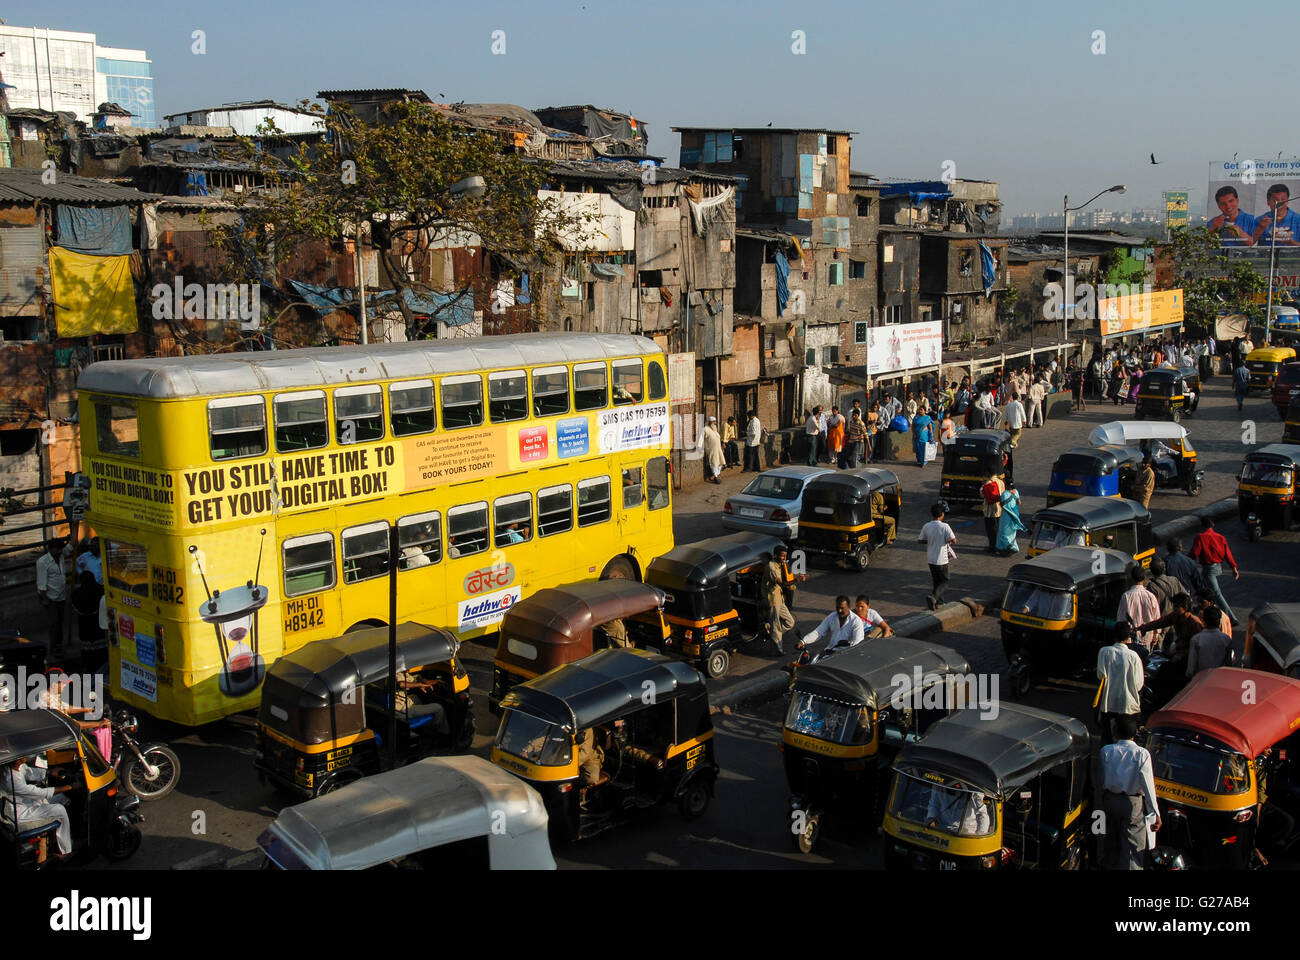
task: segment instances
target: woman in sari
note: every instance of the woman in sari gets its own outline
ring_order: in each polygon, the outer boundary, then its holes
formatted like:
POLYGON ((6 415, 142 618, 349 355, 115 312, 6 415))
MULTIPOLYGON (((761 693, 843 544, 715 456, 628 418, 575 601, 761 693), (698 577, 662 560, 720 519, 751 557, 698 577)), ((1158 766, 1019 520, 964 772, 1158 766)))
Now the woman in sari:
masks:
POLYGON ((1008 480, 1000 501, 1002 508, 1001 517, 999 521, 996 549, 1000 555, 1013 555, 1019 552, 1017 533, 1028 532, 1028 528, 1021 519, 1019 512, 1020 497, 1013 481, 1008 480))
POLYGON ((837 406, 833 406, 831 416, 827 418, 827 442, 830 461, 831 466, 840 469, 844 468, 843 455, 846 421, 837 406))
POLYGON ((934 439, 934 421, 927 413, 919 413, 913 418, 911 426, 915 453, 918 466, 923 468, 925 464, 926 445, 934 439))
POLYGON ((1129 378, 1128 399, 1128 403, 1136 405, 1141 382, 1143 375, 1143 368, 1139 365, 1132 373, 1129 378))

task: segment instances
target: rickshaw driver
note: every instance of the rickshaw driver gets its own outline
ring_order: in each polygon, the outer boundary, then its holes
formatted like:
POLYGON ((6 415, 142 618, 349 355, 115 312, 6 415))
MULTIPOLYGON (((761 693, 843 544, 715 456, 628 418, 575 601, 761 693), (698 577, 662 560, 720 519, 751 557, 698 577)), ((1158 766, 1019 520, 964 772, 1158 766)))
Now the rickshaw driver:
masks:
POLYGON ((823 636, 829 638, 826 647, 822 650, 817 659, 822 659, 857 645, 864 640, 863 621, 851 611, 849 599, 846 595, 839 595, 836 599, 836 611, 830 614, 812 631, 803 637, 796 646, 801 649, 823 636))
POLYGON ((1175 461, 1173 449, 1159 439, 1150 440, 1150 445, 1147 450, 1156 469, 1165 479, 1171 478, 1177 474, 1177 465, 1175 461))
POLYGON ((607 645, 611 648, 630 648, 635 645, 629 640, 625 624, 621 619, 617 618, 606 623, 599 628, 605 634, 607 645))
POLYGON ((966 795, 964 785, 955 781, 951 788, 931 788, 926 818, 927 826, 962 836, 980 836, 989 832, 991 823, 983 793, 974 792, 966 795))
POLYGON ((883 524, 885 532, 885 544, 892 544, 896 539, 896 521, 886 512, 884 494, 878 490, 871 493, 870 502, 870 513, 873 521, 879 520, 883 524))
POLYGON ((425 703, 412 696, 410 691, 431 691, 435 687, 433 682, 421 679, 419 675, 408 670, 402 670, 397 673, 397 690, 395 699, 396 711, 399 715, 405 715, 408 722, 423 717, 432 717, 432 723, 440 734, 447 735, 450 731, 444 707, 438 703, 425 703))
POLYGON ((45 776, 27 764, 30 757, 18 757, 0 773, 0 781, 6 813, 11 816, 17 829, 25 829, 24 823, 34 824, 52 819, 60 821, 55 836, 61 862, 72 857, 71 825, 68 811, 69 799, 62 795, 72 790, 71 783, 56 787, 41 786, 45 776))
POLYGON ((579 782, 581 793, 581 803, 585 804, 587 800, 587 792, 589 788, 600 786, 608 782, 611 778, 603 769, 605 754, 603 749, 596 741, 594 728, 588 728, 583 732, 578 754, 579 764, 579 782))

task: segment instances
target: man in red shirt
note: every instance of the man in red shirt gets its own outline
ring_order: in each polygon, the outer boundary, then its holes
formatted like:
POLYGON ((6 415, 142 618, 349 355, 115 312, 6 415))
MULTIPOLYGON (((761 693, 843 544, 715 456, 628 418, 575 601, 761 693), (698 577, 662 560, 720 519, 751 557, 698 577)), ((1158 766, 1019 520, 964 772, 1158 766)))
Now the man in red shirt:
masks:
POLYGON ((1194 539, 1191 556, 1201 564, 1203 575, 1211 593, 1220 609, 1233 625, 1236 626, 1237 618, 1224 598, 1218 582, 1218 577, 1222 571, 1222 566, 1225 562, 1232 567, 1235 581, 1240 579, 1239 568, 1231 552, 1226 538, 1214 530, 1213 518, 1205 515, 1202 519, 1202 532, 1194 539))

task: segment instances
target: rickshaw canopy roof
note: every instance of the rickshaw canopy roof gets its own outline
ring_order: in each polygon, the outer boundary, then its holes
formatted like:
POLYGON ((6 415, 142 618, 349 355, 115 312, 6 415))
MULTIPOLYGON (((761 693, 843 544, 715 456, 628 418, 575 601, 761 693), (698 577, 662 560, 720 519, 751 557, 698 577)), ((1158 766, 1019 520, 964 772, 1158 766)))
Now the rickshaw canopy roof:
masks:
POLYGON ((540 795, 528 783, 477 756, 430 758, 386 772, 365 777, 318 798, 283 809, 268 830, 289 846, 303 864, 318 870, 363 869, 435 847, 486 835, 493 868, 555 869, 546 834, 548 818, 540 795))
MULTIPOLYGON (((282 686, 297 690, 297 706, 308 708, 325 708, 348 692, 386 677, 389 672, 388 627, 376 627, 356 631, 337 638, 313 641, 277 659, 269 668, 267 677, 276 679, 269 689, 282 686)), ((398 671, 451 660, 458 647, 457 641, 446 630, 407 621, 397 626, 397 667, 398 671)))
POLYGON ((863 642, 822 662, 798 668, 794 690, 847 701, 876 709, 885 704, 896 694, 907 695, 913 690, 914 667, 921 667, 923 676, 936 675, 941 676, 969 672, 969 664, 960 654, 946 646, 899 636, 863 642), (905 686, 896 685, 894 681, 899 674, 908 678, 905 686))
POLYGON ((670 588, 700 590, 725 578, 729 573, 769 559, 776 548, 784 546, 784 542, 777 537, 749 532, 739 532, 734 534, 704 540, 690 545, 677 547, 652 561, 646 572, 647 582, 670 588))
POLYGON ((1089 443, 1096 447, 1106 444, 1124 445, 1152 439, 1171 440, 1185 440, 1187 436, 1186 428, 1173 423, 1143 420, 1145 421, 1115 421, 1099 425, 1093 429, 1089 435, 1089 443))
POLYGON ((1084 473, 1097 476, 1107 475, 1113 472, 1120 462, 1114 450, 1103 447, 1071 448, 1058 456, 1052 467, 1053 472, 1076 473, 1084 473))
POLYGON ((637 649, 606 649, 580 660, 563 665, 513 688, 502 700, 502 709, 514 709, 575 731, 608 721, 646 706, 643 698, 648 688, 653 690, 656 703, 687 696, 706 696, 703 676, 685 662, 637 649))
POLYGON ((1138 502, 1122 498, 1087 496, 1072 500, 1067 503, 1045 509, 1035 514, 1032 520, 1049 522, 1066 528, 1087 530, 1131 520, 1150 520, 1150 512, 1138 502))
POLYGON ((958 434, 949 447, 960 453, 992 453, 1000 450, 1005 445, 1010 443, 1010 435, 1007 431, 992 429, 979 429, 958 434))
POLYGON ((880 468, 861 468, 853 470, 835 472, 823 475, 810 482, 805 489, 805 496, 809 493, 827 495, 843 500, 866 500, 874 492, 899 485, 899 479, 893 471, 880 468))
POLYGON ((1253 350, 1245 357, 1246 361, 1282 362, 1296 356, 1296 351, 1290 347, 1261 347, 1253 350))
POLYGON ((996 717, 981 716, 982 711, 973 709, 959 710, 933 724, 922 740, 905 746, 896 759, 894 769, 908 769, 912 772, 934 771, 961 780, 985 793, 1001 799, 1036 776, 1061 764, 1090 754, 1091 744, 1086 726, 1077 719, 1023 705, 1001 702, 996 717))
POLYGON ((1294 464, 1300 460, 1300 445, 1276 443, 1266 445, 1247 454, 1244 462, 1260 462, 1289 463, 1294 464))
POLYGON ((1012 565, 1007 580, 1032 583, 1058 590, 1070 590, 1099 578, 1108 579, 1126 574, 1136 563, 1132 556, 1115 549, 1077 546, 1063 546, 1048 551, 1028 560, 1012 565), (1099 573, 1095 568, 1096 559, 1101 559, 1103 568, 1099 573))
POLYGON ((1255 620, 1254 639, 1256 644, 1264 643, 1270 648, 1274 657, 1284 670, 1300 663, 1300 603, 1290 603, 1280 604, 1266 603, 1254 609, 1249 616, 1255 620))
POLYGON ((1162 728, 1182 728, 1207 733, 1248 758, 1253 758, 1300 728, 1300 680, 1254 670, 1221 667, 1199 672, 1175 698, 1149 718, 1146 727, 1153 732, 1162 728), (1244 703, 1243 691, 1246 680, 1254 684, 1252 703, 1244 703))
POLYGON ((501 627, 502 634, 515 635, 543 645, 561 645, 581 642, 589 638, 593 628, 612 620, 647 612, 663 606, 664 594, 658 587, 632 580, 610 579, 543 589, 511 607, 504 617, 501 627))
POLYGON ((0 713, 0 764, 9 764, 21 757, 28 757, 52 749, 67 749, 75 745, 79 737, 79 728, 75 721, 55 710, 42 708, 38 709, 16 709, 0 713))
POLYGON ((1141 378, 1143 385, 1152 382, 1167 382, 1180 381, 1184 379, 1185 375, 1182 370, 1174 368, 1164 367, 1158 367, 1143 371, 1141 378))

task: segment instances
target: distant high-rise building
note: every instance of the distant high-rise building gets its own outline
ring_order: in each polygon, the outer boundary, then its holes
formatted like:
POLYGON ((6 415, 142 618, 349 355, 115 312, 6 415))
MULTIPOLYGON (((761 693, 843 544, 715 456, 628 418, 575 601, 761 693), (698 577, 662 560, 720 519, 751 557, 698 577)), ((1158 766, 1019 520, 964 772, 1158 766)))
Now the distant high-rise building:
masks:
POLYGON ((152 127, 156 121, 151 63, 143 50, 98 46, 95 35, 53 30, 47 28, 11 26, 0 24, 0 50, 4 55, 4 78, 14 88, 7 91, 10 107, 73 112, 79 120, 91 124, 98 105, 104 102, 115 102, 134 115, 133 126, 152 127))

